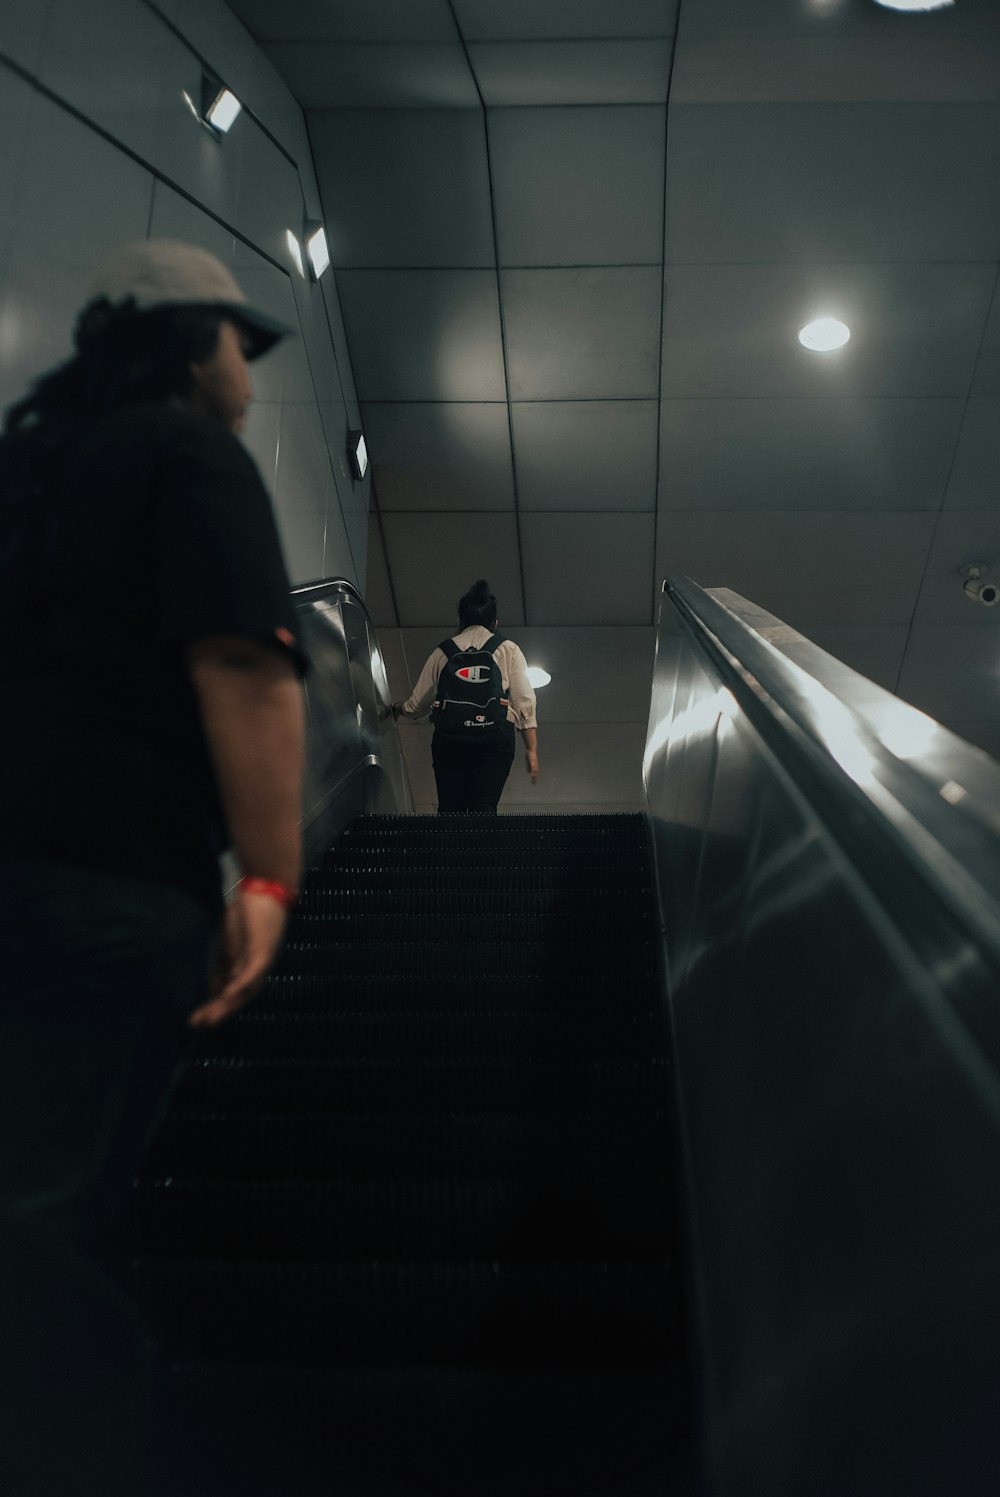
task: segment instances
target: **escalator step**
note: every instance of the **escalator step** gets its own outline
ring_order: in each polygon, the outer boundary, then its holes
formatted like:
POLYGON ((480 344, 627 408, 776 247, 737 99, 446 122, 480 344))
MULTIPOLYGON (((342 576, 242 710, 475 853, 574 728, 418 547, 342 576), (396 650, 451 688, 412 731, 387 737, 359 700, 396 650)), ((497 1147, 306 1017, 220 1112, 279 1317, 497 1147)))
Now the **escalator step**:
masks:
POLYGON ((651 1007, 621 1016, 611 1023, 605 1014, 580 1013, 568 1027, 564 1016, 528 1010, 416 1011, 395 1008, 378 1011, 321 1014, 271 1011, 260 1004, 231 1023, 206 1032, 200 1047, 202 1056, 285 1059, 303 1055, 316 1059, 383 1058, 512 1059, 533 1057, 646 1056, 662 1050, 658 1016, 651 1007))
POLYGON ((597 939, 586 943, 569 940, 538 940, 531 942, 478 940, 471 938, 461 941, 396 941, 358 940, 350 943, 331 939, 289 942, 284 949, 281 961, 283 973, 347 975, 378 974, 418 975, 429 971, 474 979, 503 975, 512 981, 525 973, 558 975, 563 981, 572 981, 576 974, 618 974, 624 982, 650 979, 657 971, 657 954, 652 941, 638 939, 622 949, 597 939))
POLYGON ((526 972, 518 974, 514 982, 509 975, 477 974, 475 982, 440 971, 403 974, 354 971, 346 985, 339 974, 290 973, 283 970, 269 978, 260 1002, 267 1008, 280 1012, 335 1011, 347 1006, 353 1011, 357 1009, 468 1011, 473 1003, 487 1010, 508 1009, 514 992, 526 1010, 565 1015, 568 1020, 587 1014, 606 1016, 609 1025, 625 1022, 628 1016, 647 1009, 657 997, 657 984, 650 976, 627 981, 617 974, 580 972, 568 977, 557 971, 545 975, 526 972))
POLYGON ((595 1180, 587 1191, 571 1190, 554 1181, 535 1189, 520 1182, 455 1184, 438 1182, 186 1182, 170 1178, 144 1181, 137 1194, 138 1247, 162 1256, 307 1260, 401 1258, 411 1262, 444 1258, 543 1261, 589 1259, 645 1261, 662 1257, 669 1249, 666 1203, 654 1180, 643 1188, 633 1181, 595 1180))
POLYGON ((349 1361, 358 1365, 463 1363, 472 1366, 633 1367, 662 1365, 677 1343, 677 1326, 669 1294, 671 1265, 559 1261, 555 1264, 452 1262, 264 1263, 242 1259, 223 1262, 145 1257, 134 1267, 134 1281, 165 1345, 193 1358, 244 1358, 326 1365, 349 1361))
POLYGON ((533 1183, 558 1180, 564 1185, 582 1189, 592 1179, 613 1177, 637 1185, 653 1177, 667 1182, 669 1167, 662 1127, 657 1120, 611 1119, 590 1114, 521 1111, 517 1113, 459 1112, 437 1117, 396 1111, 344 1113, 184 1111, 174 1107, 154 1141, 145 1168, 154 1175, 198 1179, 410 1179, 494 1180, 533 1183))
POLYGON ((173 1094, 178 1110, 202 1110, 206 1105, 226 1111, 305 1111, 337 1113, 376 1110, 412 1111, 423 1115, 454 1111, 579 1111, 633 1118, 664 1112, 665 1075, 662 1060, 601 1059, 549 1062, 537 1059, 502 1062, 393 1060, 320 1060, 266 1061, 199 1058, 184 1072, 173 1094))

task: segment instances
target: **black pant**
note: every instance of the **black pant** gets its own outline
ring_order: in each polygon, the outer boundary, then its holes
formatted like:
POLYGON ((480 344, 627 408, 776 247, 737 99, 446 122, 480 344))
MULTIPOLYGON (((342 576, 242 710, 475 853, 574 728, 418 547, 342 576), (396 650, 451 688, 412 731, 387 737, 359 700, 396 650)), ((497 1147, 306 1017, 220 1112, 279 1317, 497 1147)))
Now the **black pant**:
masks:
POLYGON ((0 1486, 9 1497, 52 1497, 56 1494, 146 1497, 155 1373, 137 1311, 99 1267, 95 1252, 104 1228, 126 1197, 150 1132, 161 1114, 176 1070, 187 1046, 186 1015, 204 999, 216 924, 210 911, 183 891, 60 865, 19 861, 0 864, 0 1486))
POLYGON ((466 744, 446 739, 436 729, 432 741, 432 761, 438 793, 438 813, 473 812, 496 814, 497 805, 510 772, 515 752, 516 733, 513 724, 507 723, 495 742, 466 744))

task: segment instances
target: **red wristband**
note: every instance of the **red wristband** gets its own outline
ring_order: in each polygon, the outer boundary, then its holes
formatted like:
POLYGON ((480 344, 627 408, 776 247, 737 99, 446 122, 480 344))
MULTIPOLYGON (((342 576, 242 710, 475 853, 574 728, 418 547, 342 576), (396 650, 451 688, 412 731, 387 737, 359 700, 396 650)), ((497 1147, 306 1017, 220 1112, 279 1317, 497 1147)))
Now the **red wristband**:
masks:
POLYGON ((288 910, 298 901, 298 891, 280 881, 254 876, 244 876, 239 883, 239 889, 246 893, 265 895, 275 899, 288 910))

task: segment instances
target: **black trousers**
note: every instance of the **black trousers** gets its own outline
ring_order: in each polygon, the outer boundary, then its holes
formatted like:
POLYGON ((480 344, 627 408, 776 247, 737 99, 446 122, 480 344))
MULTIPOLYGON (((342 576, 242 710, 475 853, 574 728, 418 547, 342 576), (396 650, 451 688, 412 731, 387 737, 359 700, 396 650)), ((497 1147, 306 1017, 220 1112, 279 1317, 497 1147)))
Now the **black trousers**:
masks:
POLYGON ((496 742, 488 744, 463 744, 444 738, 436 729, 432 741, 432 760, 438 795, 438 814, 470 812, 496 814, 498 802, 510 772, 515 752, 516 730, 509 722, 501 731, 496 742))
POLYGON ((176 1069, 190 1043, 185 1017, 205 996, 216 921, 209 910, 180 890, 76 868, 30 861, 0 862, 0 1282, 0 1490, 12 1497, 145 1497, 152 1492, 160 1400, 157 1367, 136 1308, 100 1267, 102 1236, 127 1196, 150 1132, 162 1113, 176 1069))

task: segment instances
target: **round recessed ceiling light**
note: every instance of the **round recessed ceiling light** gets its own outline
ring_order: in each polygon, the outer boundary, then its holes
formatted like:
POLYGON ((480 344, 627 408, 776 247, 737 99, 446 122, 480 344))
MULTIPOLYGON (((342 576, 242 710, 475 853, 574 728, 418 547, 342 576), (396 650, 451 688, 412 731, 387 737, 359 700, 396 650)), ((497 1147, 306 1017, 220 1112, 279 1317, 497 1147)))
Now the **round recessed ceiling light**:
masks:
POLYGON ((541 667, 537 666, 529 666, 527 672, 530 684, 535 688, 539 688, 549 683, 551 679, 550 674, 541 667))
POLYGON ((801 329, 798 336, 801 344, 812 351, 832 351, 845 345, 851 336, 850 329, 841 321, 831 318, 820 318, 810 323, 801 329))
POLYGON ((881 7, 903 12, 929 12, 953 6, 956 0, 874 0, 881 7))

